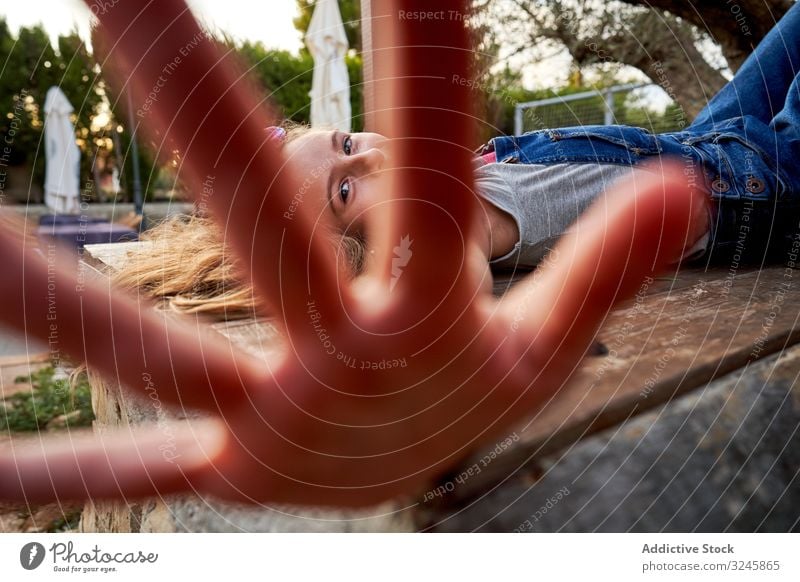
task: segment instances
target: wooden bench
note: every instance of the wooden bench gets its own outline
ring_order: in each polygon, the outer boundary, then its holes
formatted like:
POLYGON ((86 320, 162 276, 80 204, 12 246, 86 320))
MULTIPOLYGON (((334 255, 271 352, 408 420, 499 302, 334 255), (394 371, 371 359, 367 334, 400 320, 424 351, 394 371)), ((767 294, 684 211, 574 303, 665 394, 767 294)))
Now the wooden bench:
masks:
MULTIPOLYGON (((646 284, 634 300, 610 315, 597 337, 603 353, 592 357, 554 399, 492 447, 480 451, 415 499, 399 501, 361 512, 320 510, 311 508, 238 506, 192 496, 153 500, 143 504, 87 503, 80 526, 85 531, 754 531, 796 531, 800 526, 800 431, 799 346, 800 272, 777 267, 762 270, 708 271, 684 270, 675 278, 660 278, 646 284)), ((159 420, 152 408, 96 378, 92 382, 97 429, 159 420)), ((276 346, 280 338, 269 321, 239 321, 211 325, 243 349, 262 355, 276 346)), ((85 267, 99 277, 122 266, 132 243, 86 246, 85 267)), ((514 281, 498 276, 494 289, 499 295, 514 281)))

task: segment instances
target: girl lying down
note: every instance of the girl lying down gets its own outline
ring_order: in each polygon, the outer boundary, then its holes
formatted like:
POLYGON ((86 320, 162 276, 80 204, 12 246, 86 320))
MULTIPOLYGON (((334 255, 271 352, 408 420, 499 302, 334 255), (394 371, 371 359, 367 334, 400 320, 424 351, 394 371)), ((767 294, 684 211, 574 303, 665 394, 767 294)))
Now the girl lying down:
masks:
MULTIPOLYGON (((362 506, 421 491, 475 449, 498 442, 550 400, 576 369, 611 307, 634 295, 643 281, 683 257, 755 254, 781 247, 793 233, 798 175, 798 89, 792 65, 800 62, 796 5, 687 131, 654 136, 633 127, 578 128, 496 138, 473 160, 462 145, 470 141, 471 97, 466 89, 442 80, 469 71, 469 37, 462 23, 381 20, 403 39, 377 77, 389 80, 374 91, 393 141, 374 134, 271 130, 265 142, 263 128, 275 123, 216 47, 203 43, 183 58, 145 120, 152 134, 180 152, 191 189, 201 188, 205 176, 215 175, 215 190, 206 202, 217 228, 179 229, 169 264, 128 276, 129 280, 189 311, 252 307, 253 293, 273 309, 287 349, 256 358, 181 318, 169 318, 91 280, 80 286, 65 262, 53 268, 8 232, 0 231, 0 255, 6 274, 0 281, 0 320, 46 342, 55 335, 60 350, 141 396, 156 388, 160 403, 204 412, 205 416, 170 425, 170 457, 162 455, 163 425, 43 440, 30 447, 0 444, 0 499, 130 498, 193 491, 239 501, 362 506), (475 290, 488 266, 534 265, 559 235, 555 256, 498 300, 475 290), (344 241, 351 273, 365 271, 353 284, 339 276, 332 249, 315 228, 323 223, 344 241), (395 270, 389 241, 409 233, 413 252, 391 294, 386 285, 395 270), (407 367, 351 369, 339 355, 367 362, 406 358, 407 367), (378 214, 386 191, 380 186, 383 169, 398 170, 392 185, 392 215, 378 214), (229 284, 245 272, 252 288, 229 284), (614 181, 607 194, 584 212, 585 207, 614 181), (479 213, 468 199, 479 197, 479 213)), ((164 0, 146 5, 120 3, 97 17, 128 71, 135 99, 141 99, 188 40, 202 33, 183 0, 164 0)), ((404 10, 410 2, 391 0, 391 7, 404 10)), ((466 0, 447 4, 466 9, 466 0)), ((378 44, 392 35, 375 34, 378 44)))
MULTIPOLYGON (((760 260, 766 252, 778 250, 799 231, 796 193, 800 188, 800 99, 797 76, 800 72, 800 13, 795 6, 746 60, 733 79, 714 97, 690 126, 683 131, 654 135, 640 128, 620 126, 589 126, 544 130, 513 137, 497 137, 479 149, 474 161, 476 190, 482 210, 478 222, 478 237, 487 260, 497 268, 535 267, 569 225, 610 185, 658 167, 651 163, 664 155, 682 160, 688 181, 707 193, 711 203, 706 232, 685 249, 685 258, 722 260, 736 254, 760 260), (651 161, 648 170, 639 166, 651 161)), ((343 232, 361 232, 361 219, 371 204, 380 199, 374 179, 386 162, 388 142, 377 134, 310 131, 289 141, 286 153, 302 167, 330 167, 329 173, 313 183, 313 196, 321 200, 343 232)), ((277 139, 286 139, 285 132, 274 128, 270 130, 277 139)))
MULTIPOLYGON (((800 36, 800 15, 794 7, 760 44, 730 82, 715 96, 692 124, 683 131, 654 135, 640 128, 620 126, 586 126, 538 131, 515 137, 497 137, 479 149, 474 159, 475 194, 481 204, 474 228, 479 255, 495 269, 534 268, 587 207, 613 184, 659 168, 651 162, 667 155, 681 160, 688 182, 706 193, 710 203, 701 237, 688 242, 681 259, 712 262, 779 259, 800 232, 798 203, 793 193, 800 189, 800 135, 798 131, 800 100, 793 62, 798 63, 798 43, 786 41, 800 36)), ((283 144, 288 157, 314 176, 304 184, 302 203, 314 205, 316 212, 328 213, 341 233, 343 255, 353 273, 361 272, 370 253, 363 220, 372 205, 382 200, 381 171, 386 167, 392 144, 376 133, 346 133, 289 126, 267 128, 270 138, 283 144)), ((138 257, 120 277, 123 284, 143 286, 183 311, 213 312, 225 309, 228 316, 250 310, 252 294, 237 282, 232 269, 223 263, 223 251, 212 222, 199 218, 188 223, 172 222, 157 229, 149 236, 164 243, 174 258, 152 253, 138 257)))

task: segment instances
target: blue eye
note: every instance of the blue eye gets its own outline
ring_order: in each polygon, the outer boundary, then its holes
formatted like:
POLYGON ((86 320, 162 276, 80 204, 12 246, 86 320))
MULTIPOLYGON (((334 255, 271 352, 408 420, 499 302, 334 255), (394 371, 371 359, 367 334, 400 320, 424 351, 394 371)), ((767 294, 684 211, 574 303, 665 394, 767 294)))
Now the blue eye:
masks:
POLYGON ((349 180, 344 180, 339 187, 339 195, 343 203, 346 203, 349 197, 351 188, 349 180))
POLYGON ((343 142, 343 146, 342 148, 344 153, 349 156, 352 152, 352 140, 350 136, 348 136, 344 138, 343 142))

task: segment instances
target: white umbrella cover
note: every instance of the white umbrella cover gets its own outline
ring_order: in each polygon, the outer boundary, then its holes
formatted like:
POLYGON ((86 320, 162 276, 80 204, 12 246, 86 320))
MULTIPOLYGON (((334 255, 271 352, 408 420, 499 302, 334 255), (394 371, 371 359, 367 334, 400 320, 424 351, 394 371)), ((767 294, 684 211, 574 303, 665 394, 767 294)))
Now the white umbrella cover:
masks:
POLYGON ((305 39, 306 44, 314 60, 314 68, 311 94, 311 125, 315 127, 328 127, 349 133, 351 126, 350 82, 344 57, 349 47, 337 0, 318 0, 305 39))
POLYGON ((73 109, 66 96, 58 87, 54 86, 48 90, 44 106, 45 116, 44 134, 46 151, 45 191, 45 204, 56 213, 79 213, 80 151, 76 144, 74 127, 69 118, 73 109))

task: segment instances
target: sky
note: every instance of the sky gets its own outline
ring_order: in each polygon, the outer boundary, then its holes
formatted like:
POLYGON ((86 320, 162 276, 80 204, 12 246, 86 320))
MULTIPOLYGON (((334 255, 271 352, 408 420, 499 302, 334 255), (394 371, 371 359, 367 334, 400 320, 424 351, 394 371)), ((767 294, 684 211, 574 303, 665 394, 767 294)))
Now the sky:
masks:
MULTIPOLYGON (((295 0, 264 0, 257 2, 250 0, 188 0, 189 5, 196 17, 210 29, 222 29, 238 39, 261 40, 268 48, 281 48, 295 52, 301 47, 301 38, 291 22, 297 13, 295 0)), ((19 27, 41 23, 52 38, 68 33, 77 28, 81 37, 88 40, 91 13, 82 0, 3 0, 0 10, 0 16, 5 17, 12 32, 16 33, 19 27)))

